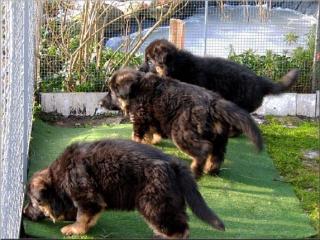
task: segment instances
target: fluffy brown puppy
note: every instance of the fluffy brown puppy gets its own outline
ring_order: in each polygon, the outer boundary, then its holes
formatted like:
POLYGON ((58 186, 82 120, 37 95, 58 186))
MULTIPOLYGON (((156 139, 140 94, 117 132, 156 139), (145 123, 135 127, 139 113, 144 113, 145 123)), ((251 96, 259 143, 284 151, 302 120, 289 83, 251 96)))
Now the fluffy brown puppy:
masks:
POLYGON ((214 57, 202 57, 196 56, 187 51, 178 49, 175 45, 164 39, 152 41, 145 50, 145 63, 140 67, 140 71, 157 73, 161 76, 167 76, 185 82, 201 86, 218 93, 224 98, 235 103, 242 108, 250 112, 255 111, 262 103, 264 95, 275 94, 279 94, 285 91, 295 83, 299 75, 297 70, 292 70, 285 75, 279 83, 275 83, 271 80, 265 77, 258 76, 252 71, 245 66, 226 59, 214 57))
MULTIPOLYGON (((121 106, 121 104, 118 99, 112 91, 109 91, 105 97, 101 99, 99 103, 99 107, 111 110, 123 110, 121 109, 126 107, 125 106, 121 106)), ((147 130, 142 138, 141 143, 147 144, 151 144, 153 145, 158 143, 161 141, 161 137, 157 132, 157 130, 155 126, 150 126, 148 130, 147 130)), ((125 116, 131 115, 124 111, 125 116)), ((132 121, 133 121, 132 117, 132 113, 130 119, 132 121)))
POLYGON ((218 217, 207 205, 199 192, 195 181, 189 169, 177 159, 169 156, 160 151, 148 145, 144 145, 126 140, 103 140, 90 143, 76 143, 66 148, 62 155, 47 168, 34 174, 28 185, 27 193, 31 201, 25 208, 24 213, 26 217, 36 220, 44 215, 50 217, 53 221, 66 218, 73 219, 74 223, 64 227, 60 230, 64 235, 85 234, 97 221, 100 213, 104 210, 113 209, 127 211, 137 209, 157 236, 168 238, 188 238, 188 227, 186 209, 186 202, 193 212, 199 219, 220 230, 224 230, 224 224, 218 217))
POLYGON ((123 69, 116 72, 112 77, 110 81, 110 89, 118 99, 124 111, 130 113, 133 124, 133 141, 142 142, 145 134, 151 127, 164 138, 171 138, 176 146, 193 158, 193 162, 191 167, 196 177, 202 176, 203 167, 208 174, 215 174, 219 172, 220 166, 223 161, 228 139, 228 133, 231 126, 234 126, 240 129, 252 140, 259 150, 262 149, 262 138, 259 130, 254 121, 247 112, 241 109, 236 105, 224 99, 218 94, 200 87, 150 73, 145 74, 141 72, 131 69, 123 69))

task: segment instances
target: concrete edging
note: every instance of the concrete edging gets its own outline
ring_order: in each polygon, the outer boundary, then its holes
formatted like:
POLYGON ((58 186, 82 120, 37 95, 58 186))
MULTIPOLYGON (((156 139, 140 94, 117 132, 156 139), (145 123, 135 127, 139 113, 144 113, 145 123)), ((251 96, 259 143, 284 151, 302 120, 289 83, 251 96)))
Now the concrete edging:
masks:
MULTIPOLYGON (((106 92, 83 92, 79 93, 41 93, 41 105, 42 111, 47 113, 54 112, 61 114, 64 116, 93 116, 101 113, 99 106, 99 102, 106 94, 106 92)), ((285 116, 289 115, 294 116, 319 117, 320 97, 320 91, 314 94, 308 94, 286 93, 275 96, 269 96, 265 97, 261 107, 256 110, 255 113, 261 115, 266 115, 285 116)))
POLYGON ((41 110, 46 113, 55 112, 64 116, 92 116, 96 115, 96 112, 99 107, 98 102, 107 94, 104 92, 78 92, 76 93, 41 93, 41 110))

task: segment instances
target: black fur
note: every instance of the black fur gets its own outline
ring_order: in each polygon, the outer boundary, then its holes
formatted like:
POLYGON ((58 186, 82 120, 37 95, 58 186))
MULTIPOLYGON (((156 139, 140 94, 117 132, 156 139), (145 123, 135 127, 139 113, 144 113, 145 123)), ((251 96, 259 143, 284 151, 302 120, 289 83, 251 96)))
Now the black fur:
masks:
POLYGON ((297 70, 292 70, 283 77, 280 83, 275 83, 271 80, 265 77, 258 76, 252 71, 243 65, 222 58, 210 57, 202 57, 196 56, 187 51, 178 49, 173 44, 166 40, 162 39, 151 42, 145 51, 145 63, 140 67, 140 71, 157 73, 163 76, 168 76, 181 81, 201 86, 218 93, 224 98, 235 103, 242 108, 250 112, 255 111, 262 103, 264 95, 275 94, 279 94, 289 89, 296 81, 299 75, 297 70))

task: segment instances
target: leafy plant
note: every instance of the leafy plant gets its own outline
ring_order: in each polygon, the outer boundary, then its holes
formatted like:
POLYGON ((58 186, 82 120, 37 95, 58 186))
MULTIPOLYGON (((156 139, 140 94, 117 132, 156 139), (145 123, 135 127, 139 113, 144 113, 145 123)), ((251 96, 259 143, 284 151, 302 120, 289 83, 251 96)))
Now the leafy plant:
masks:
MULTIPOLYGON (((79 92, 88 92, 103 91, 108 88, 107 84, 107 80, 115 70, 119 69, 122 65, 125 58, 125 53, 105 48, 101 52, 101 58, 100 62, 101 66, 97 66, 96 58, 94 58, 80 71, 72 71, 70 78, 75 84, 73 85, 75 86, 74 91, 79 92)), ((45 70, 42 75, 42 80, 40 86, 40 90, 43 92, 56 92, 67 91, 66 81, 66 77, 68 65, 61 62, 61 64, 59 67, 60 71, 54 73, 54 71, 48 71, 49 66, 45 66, 45 70)), ((138 55, 134 55, 127 65, 133 67, 137 66, 141 64, 143 60, 142 56, 138 55)), ((47 60, 49 58, 47 55, 47 60)))
MULTIPOLYGON (((275 81, 279 81, 283 75, 284 75, 291 69, 296 68, 300 70, 300 75, 299 79, 296 84, 292 87, 292 91, 301 92, 303 93, 311 91, 312 81, 312 75, 313 57, 315 45, 315 26, 313 26, 307 35, 307 42, 306 47, 298 47, 293 50, 291 54, 277 54, 269 50, 263 55, 256 54, 252 49, 249 49, 244 52, 240 54, 236 54, 232 47, 229 54, 229 59, 244 65, 248 67, 256 73, 261 76, 265 76, 275 81)), ((293 32, 292 34, 287 34, 286 37, 292 41, 295 39, 293 32)))
POLYGON ((288 32, 290 33, 285 34, 284 39, 285 42, 289 45, 296 43, 299 37, 296 33, 292 32, 288 32))

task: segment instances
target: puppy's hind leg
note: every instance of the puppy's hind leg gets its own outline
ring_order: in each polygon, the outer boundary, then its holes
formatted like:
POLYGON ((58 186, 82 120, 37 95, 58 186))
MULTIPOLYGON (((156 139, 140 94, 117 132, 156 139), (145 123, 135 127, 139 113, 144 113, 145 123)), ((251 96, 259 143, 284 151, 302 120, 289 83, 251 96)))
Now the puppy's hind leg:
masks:
POLYGON ((150 126, 149 131, 146 132, 143 138, 143 139, 142 143, 154 145, 160 142, 161 140, 161 135, 158 133, 156 128, 152 127, 151 128, 150 126))
POLYGON ((191 156, 193 161, 191 165, 191 169, 195 177, 198 178, 203 174, 203 168, 206 161, 212 151, 212 144, 208 141, 204 139, 198 134, 195 132, 191 130, 184 132, 174 132, 172 135, 172 139, 176 146, 181 150, 191 156))
POLYGON ((137 202, 136 208, 143 217, 150 228, 154 231, 154 235, 161 239, 184 239, 188 237, 188 228, 185 199, 177 185, 174 175, 175 175, 174 169, 164 164, 161 164, 150 167, 147 174, 146 184, 140 192, 139 197, 136 202, 137 202))
POLYGON ((219 174, 220 170, 220 168, 224 160, 224 156, 226 151, 226 147, 228 140, 228 136, 226 135, 219 135, 214 139, 213 144, 213 149, 211 155, 210 153, 206 161, 206 163, 204 169, 205 173, 212 175, 216 175, 219 174))
POLYGON ((140 209, 140 213, 145 217, 146 222, 153 231, 154 235, 153 239, 187 239, 189 235, 189 229, 187 221, 187 216, 185 210, 184 204, 177 206, 173 206, 169 203, 158 202, 153 203, 149 202, 150 203, 145 203, 144 209, 140 209))

